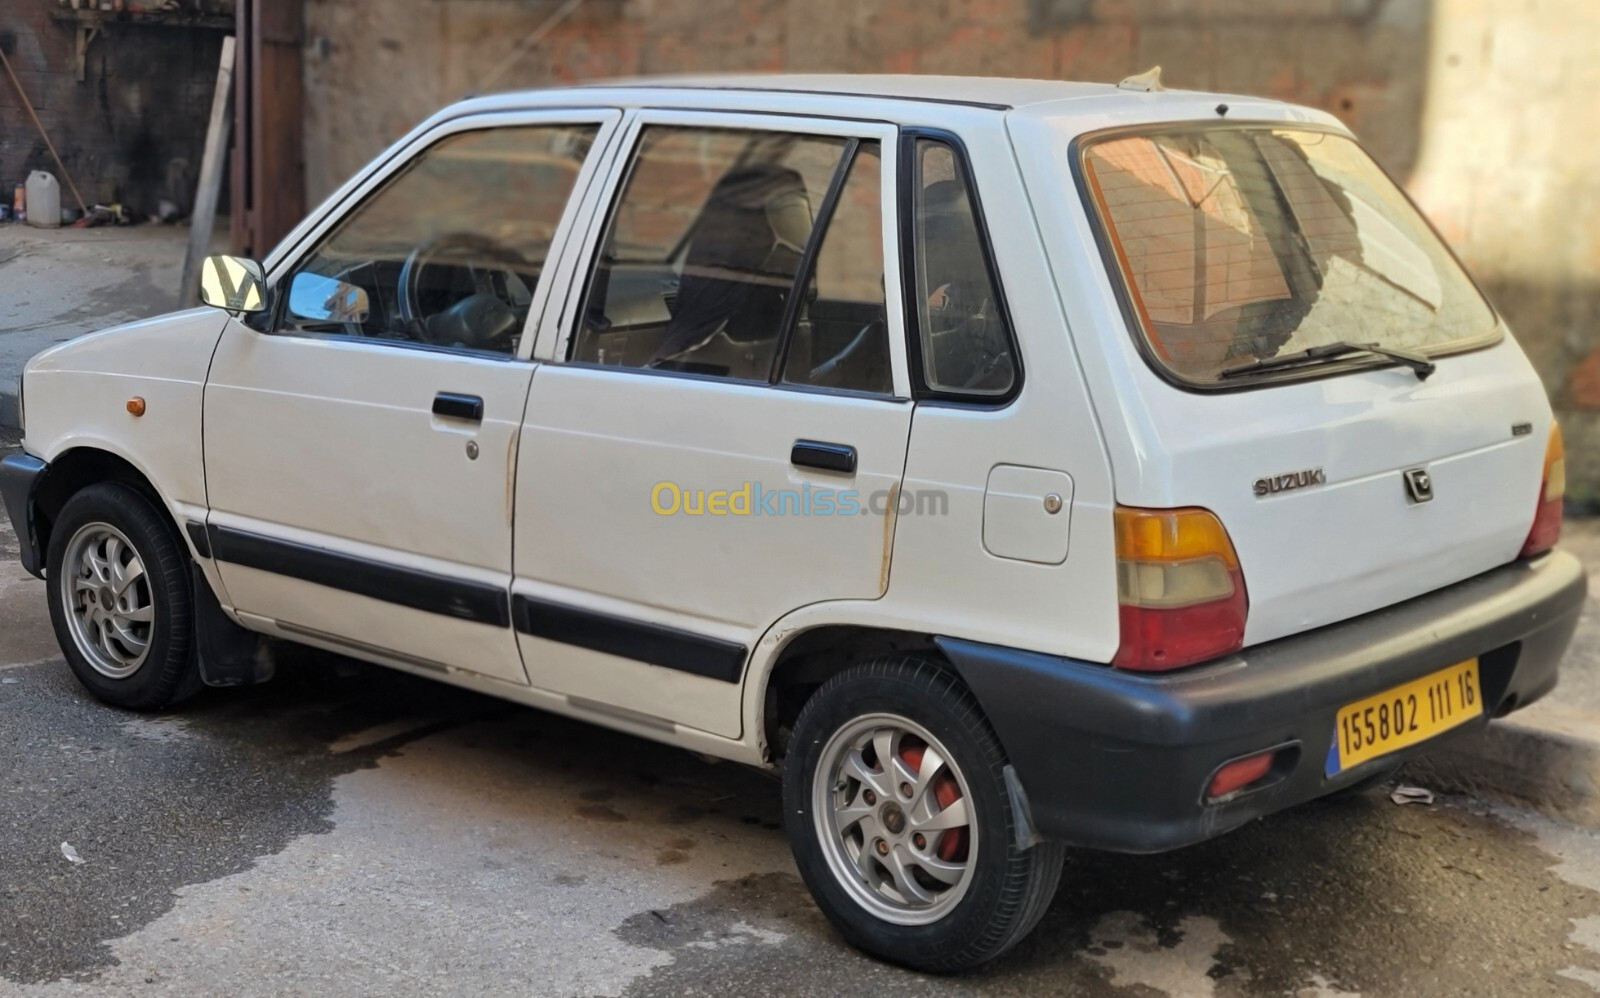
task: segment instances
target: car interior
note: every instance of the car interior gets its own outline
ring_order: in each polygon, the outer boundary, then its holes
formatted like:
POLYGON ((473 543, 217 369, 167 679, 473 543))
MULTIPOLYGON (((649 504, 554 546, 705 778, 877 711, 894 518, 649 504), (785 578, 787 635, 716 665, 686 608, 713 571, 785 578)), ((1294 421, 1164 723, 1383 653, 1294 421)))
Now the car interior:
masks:
MULTIPOLYGON (((782 162, 785 145, 753 137, 739 160, 716 181, 685 234, 665 260, 641 262, 620 259, 610 240, 589 288, 573 359, 581 362, 619 365, 762 382, 771 379, 789 300, 819 208, 800 173, 782 162)), ((877 392, 891 390, 880 262, 877 300, 865 302, 821 297, 815 272, 808 275, 795 317, 796 330, 784 374, 787 382, 877 392)), ((876 144, 863 145, 857 156, 877 156, 876 144)))

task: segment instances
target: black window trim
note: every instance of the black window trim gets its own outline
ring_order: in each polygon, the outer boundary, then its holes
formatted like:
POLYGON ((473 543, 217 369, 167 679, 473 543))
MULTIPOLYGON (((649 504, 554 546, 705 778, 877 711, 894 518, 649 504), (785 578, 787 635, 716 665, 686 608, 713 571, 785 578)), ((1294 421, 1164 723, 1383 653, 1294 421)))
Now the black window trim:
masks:
MULTIPOLYGON (((567 331, 565 355, 553 361, 563 366, 657 377, 664 377, 896 403, 908 400, 893 392, 886 393, 782 382, 782 373, 797 320, 799 297, 809 279, 841 192, 863 144, 881 142, 877 137, 837 135, 794 129, 789 134, 818 139, 841 139, 844 143, 827 190, 819 207, 786 304, 772 367, 765 381, 688 372, 603 364, 573 359, 583 330, 582 324, 598 266, 619 210, 639 161, 638 154, 647 130, 653 127, 731 131, 761 131, 742 124, 679 123, 642 120, 630 145, 619 154, 627 158, 608 205, 593 250, 576 264, 583 270, 582 288, 567 331)), ((721 112, 705 109, 650 108, 641 110, 682 110, 702 114, 733 113, 745 116, 797 117, 803 121, 824 116, 754 112, 721 112)), ((826 119, 879 126, 886 123, 859 119, 826 119)))
POLYGON ((1394 363, 1382 357, 1356 357, 1343 362, 1275 371, 1224 381, 1197 381, 1177 373, 1155 355, 1140 320, 1097 199, 1089 183, 1084 163, 1088 149, 1097 142, 1123 135, 1145 135, 1188 128, 1281 129, 1323 133, 1353 141, 1413 209, 1488 308, 1495 323, 1486 335, 1446 348, 1420 351, 1430 358, 1450 356, 1486 349, 1504 341, 1505 321, 1479 283, 1435 225, 1396 178, 1349 131, 1316 122, 1262 119, 1220 121, 1194 120, 1157 121, 1095 130, 1076 136, 1069 145, 1068 154, 1074 186, 1093 233, 1107 281, 1112 288, 1127 331, 1146 366, 1164 382, 1191 394, 1209 395, 1251 391, 1293 383, 1310 382, 1390 366, 1394 363))
POLYGON ((994 254, 985 214, 966 145, 958 135, 946 129, 922 126, 910 126, 901 128, 899 174, 899 230, 907 357, 914 397, 917 402, 992 410, 1006 408, 1020 396, 1025 379, 1023 358, 1004 287, 994 254), (916 260, 916 212, 918 177, 917 146, 922 140, 947 145, 961 171, 987 273, 1011 349, 1013 376, 1011 387, 1003 394, 960 392, 932 388, 927 382, 922 346, 922 304, 919 299, 916 260))

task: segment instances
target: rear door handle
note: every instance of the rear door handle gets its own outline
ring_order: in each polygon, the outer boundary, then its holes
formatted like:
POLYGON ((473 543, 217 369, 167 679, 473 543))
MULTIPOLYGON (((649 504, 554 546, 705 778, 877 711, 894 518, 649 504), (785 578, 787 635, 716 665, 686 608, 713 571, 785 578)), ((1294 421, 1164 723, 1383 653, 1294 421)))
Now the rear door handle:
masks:
POLYGON ((848 474, 854 474, 857 466, 857 452, 853 446, 826 442, 806 440, 797 440, 792 447, 791 458, 792 465, 848 474))
POLYGON ((483 420, 484 408, 483 400, 480 396, 445 392, 441 392, 435 395, 432 408, 433 414, 437 416, 479 422, 483 420))

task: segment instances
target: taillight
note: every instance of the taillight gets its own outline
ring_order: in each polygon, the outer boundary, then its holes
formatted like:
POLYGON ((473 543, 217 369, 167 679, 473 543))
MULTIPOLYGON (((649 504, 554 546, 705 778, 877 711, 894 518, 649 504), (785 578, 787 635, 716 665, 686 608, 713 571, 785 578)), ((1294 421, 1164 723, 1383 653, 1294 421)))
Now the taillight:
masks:
POLYGON ((1532 526, 1519 557, 1528 557, 1546 552, 1554 547, 1561 533, 1566 479, 1563 442, 1559 426, 1552 422, 1544 463, 1540 496, 1532 526))
POLYGON ((1112 664, 1125 669, 1152 671, 1175 669, 1234 651, 1242 646, 1248 606, 1243 576, 1231 540, 1219 519, 1210 511, 1199 508, 1156 510, 1120 507, 1115 510, 1115 522, 1121 644, 1112 664))

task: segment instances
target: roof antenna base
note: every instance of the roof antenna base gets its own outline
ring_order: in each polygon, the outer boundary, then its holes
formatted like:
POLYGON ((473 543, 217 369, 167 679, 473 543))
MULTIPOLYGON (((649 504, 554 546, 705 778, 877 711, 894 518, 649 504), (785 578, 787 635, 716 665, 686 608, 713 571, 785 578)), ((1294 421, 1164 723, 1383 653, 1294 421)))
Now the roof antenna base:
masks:
POLYGON ((1160 92, 1166 90, 1161 81, 1161 66, 1157 65, 1145 72, 1127 77, 1117 84, 1117 88, 1137 92, 1160 92))

